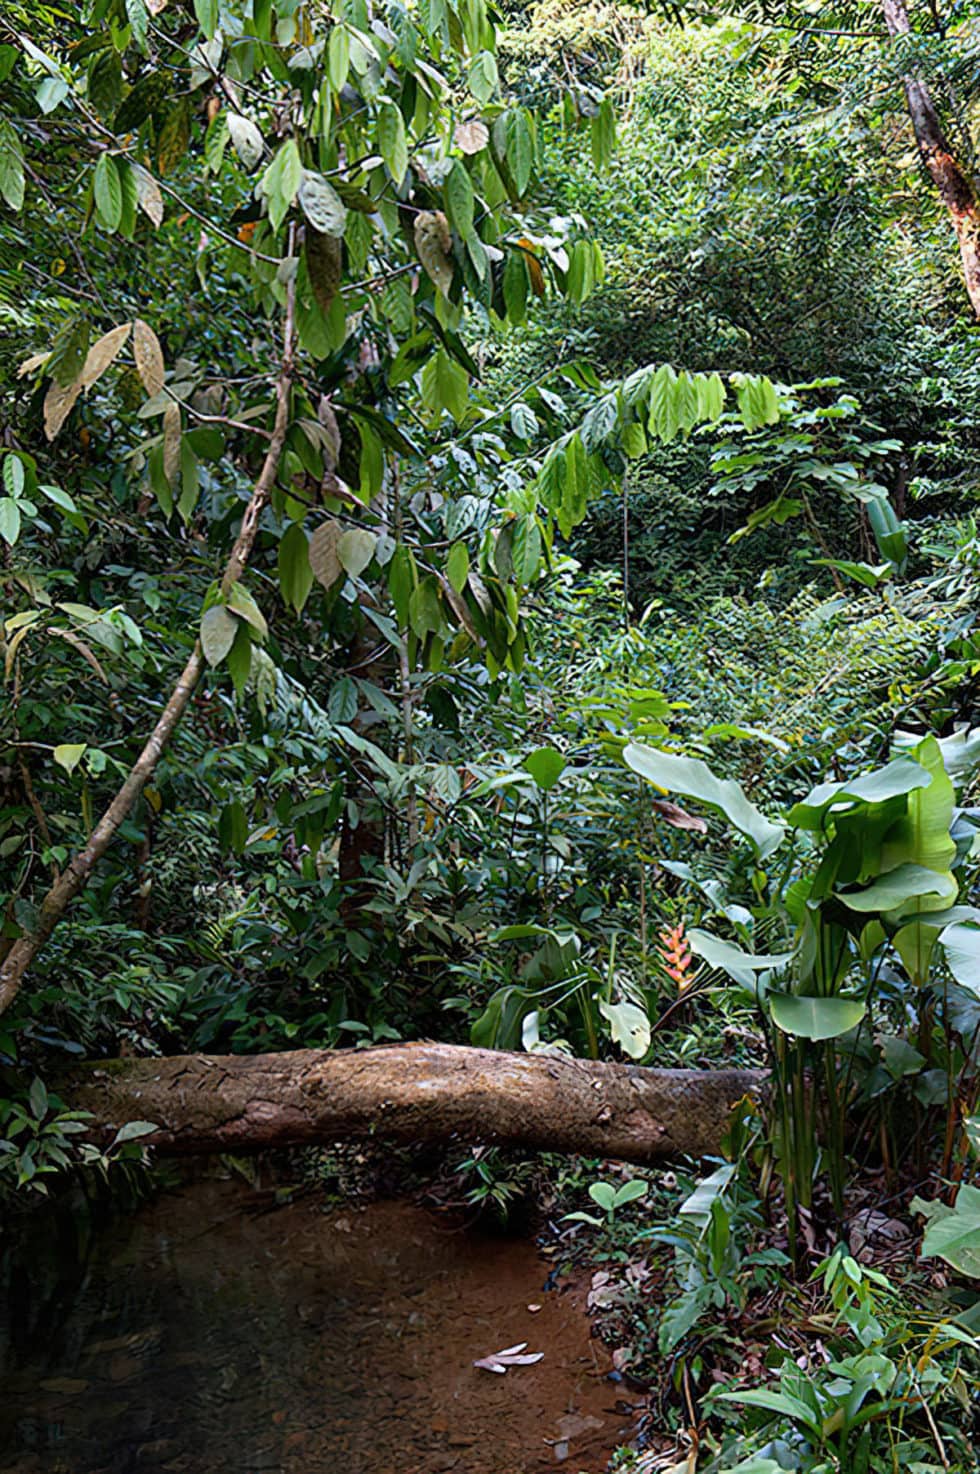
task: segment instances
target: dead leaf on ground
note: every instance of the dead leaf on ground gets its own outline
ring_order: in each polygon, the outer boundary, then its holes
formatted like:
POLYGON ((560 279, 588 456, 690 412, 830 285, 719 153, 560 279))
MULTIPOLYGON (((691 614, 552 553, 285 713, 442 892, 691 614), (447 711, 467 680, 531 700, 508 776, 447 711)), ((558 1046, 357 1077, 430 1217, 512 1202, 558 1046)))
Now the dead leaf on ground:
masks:
POLYGON ((472 1362, 474 1367, 500 1374, 505 1374, 509 1366, 526 1365, 536 1363, 542 1359, 543 1353, 526 1353, 527 1342, 522 1342, 472 1362))

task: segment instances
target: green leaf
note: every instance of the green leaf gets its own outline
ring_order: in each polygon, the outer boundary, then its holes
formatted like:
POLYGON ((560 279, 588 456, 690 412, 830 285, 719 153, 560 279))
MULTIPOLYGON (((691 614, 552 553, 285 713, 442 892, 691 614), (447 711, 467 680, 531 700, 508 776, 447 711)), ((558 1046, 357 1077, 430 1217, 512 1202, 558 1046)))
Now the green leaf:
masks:
POLYGON ((314 576, 310 563, 308 539, 302 523, 295 522, 290 525, 279 544, 278 565, 280 587, 284 600, 297 614, 301 613, 312 587, 314 576))
POLYGON ((223 807, 219 817, 219 842, 222 852, 243 853, 247 842, 248 828, 247 817, 243 804, 237 799, 223 807))
POLYGON ((377 538, 375 534, 365 529, 349 529, 340 536, 336 546, 337 557, 344 570, 352 577, 357 577, 366 569, 374 556, 377 543, 377 538))
POLYGON ((628 1002, 610 1003, 600 998, 598 1006, 600 1012, 610 1025, 611 1038, 630 1058, 641 1059, 649 1048, 652 1035, 650 1021, 645 1011, 635 1004, 628 1002))
POLYGON ((135 40, 140 50, 145 52, 147 48, 148 22, 148 15, 145 0, 125 0, 125 12, 135 40))
POLYGON ((202 649, 209 666, 213 668, 219 665, 228 654, 235 640, 238 628, 239 620, 222 605, 210 607, 201 618, 200 634, 202 649))
POLYGON ((734 827, 749 838, 761 860, 767 857, 782 845, 785 834, 783 827, 769 821, 749 800, 737 781, 718 779, 702 760, 667 753, 640 743, 629 743, 624 750, 623 757, 628 766, 653 785, 666 792, 677 792, 723 814, 734 827))
POLYGON ((347 209, 337 192, 323 175, 312 171, 304 171, 298 194, 300 204, 307 218, 316 231, 339 238, 343 236, 347 219, 347 209))
POLYGON ((588 1192, 593 1201, 605 1212, 609 1212, 614 1209, 616 1197, 616 1188, 614 1184, 603 1181, 599 1181, 590 1185, 588 1192))
POLYGON ((283 143, 262 176, 260 187, 267 201, 270 223, 277 232, 294 202, 303 177, 303 169, 296 140, 291 138, 283 143))
POLYGON ((719 1394, 719 1399, 765 1409, 802 1423, 814 1433, 820 1433, 820 1418, 801 1400, 785 1392, 761 1388, 719 1394))
POLYGON ((975 996, 980 997, 980 927, 976 923, 956 922, 946 927, 939 935, 939 943, 943 950, 946 962, 955 980, 975 996))
POLYGON ((897 867, 858 891, 836 891, 837 898, 851 910, 862 914, 877 912, 906 912, 912 902, 918 903, 927 900, 935 902, 929 909, 940 910, 955 899, 958 888, 956 880, 951 874, 945 876, 920 864, 908 863, 897 867))
POLYGON ((0 122, 0 192, 9 208, 18 212, 23 206, 25 187, 25 180, 22 148, 19 137, 10 121, 3 118, 0 122))
POLYGON ((943 1216, 935 1216, 925 1230, 921 1251, 923 1257, 941 1257, 960 1272, 973 1277, 980 1277, 980 1189, 965 1184, 959 1188, 952 1211, 943 1216))
POLYGON ((746 952, 733 943, 697 928, 690 928, 686 933, 692 952, 703 959, 711 967, 723 971, 736 982, 755 992, 757 985, 756 976, 757 972, 781 970, 789 964, 794 956, 793 952, 774 954, 755 954, 746 952))
POLYGON ((116 231, 121 223, 123 199, 121 178, 118 169, 116 159, 107 153, 103 153, 99 158, 94 173, 93 189, 95 202, 101 221, 109 231, 116 231))
POLYGON ((911 758, 902 756, 892 761, 885 767, 851 780, 821 784, 815 787, 803 801, 795 805, 785 816, 789 827, 820 831, 836 814, 864 804, 877 804, 928 786, 933 776, 911 758))
POLYGON ((401 111, 393 102, 384 101, 379 111, 377 130, 378 149, 397 186, 402 185, 408 166, 408 152, 405 125, 401 111))
POLYGON ((69 774, 73 772, 87 749, 87 744, 82 743, 78 744, 67 743, 57 745, 53 751, 53 757, 55 762, 65 769, 69 774))
POLYGON ((443 191, 447 216, 451 225, 464 240, 473 233, 475 200, 473 188, 470 176, 465 166, 459 159, 455 159, 445 182, 443 191))
MULTIPOLYGON (((950 835, 955 799, 953 786, 944 766, 943 757, 936 739, 930 736, 918 744, 910 756, 930 775, 931 781, 926 787, 914 790, 909 794, 904 814, 889 828, 881 847, 879 868, 890 872, 903 863, 912 863, 933 871, 945 882, 945 891, 954 899, 958 886, 951 869, 956 857, 956 844, 950 835)), ((915 909, 921 913, 943 909, 943 900, 923 898, 915 909)))
POLYGON ((194 0, 194 10, 199 25, 209 41, 213 38, 218 25, 219 11, 218 0, 194 0))
POLYGON ((866 1013, 866 1005, 862 1000, 836 997, 812 997, 770 992, 767 1001, 773 1021, 785 1034, 813 1041, 837 1038, 855 1028, 866 1013))
POLYGON ((330 85, 334 92, 339 93, 346 83, 349 71, 350 53, 349 35, 345 26, 341 24, 335 24, 330 31, 327 49, 327 73, 330 85))
POLYGON ((478 54, 470 64, 468 81, 470 89, 473 95, 481 105, 485 106, 490 102, 498 88, 499 82, 498 70, 496 60, 492 52, 484 50, 478 54))
POLYGON ((28 1096, 28 1101, 32 1115, 37 1120, 43 1119, 47 1113, 49 1104, 48 1093, 43 1081, 35 1075, 31 1085, 28 1096))
POLYGON ((18 502, 11 497, 1 497, 0 502, 0 537, 11 547, 17 542, 21 528, 21 515, 18 502))
POLYGON ((125 1123, 117 1132, 111 1145, 115 1146, 153 1134, 160 1130, 159 1125, 151 1122, 136 1120, 125 1123))
POLYGON ((227 656, 227 667, 232 679, 236 694, 239 698, 243 693, 252 670, 252 647, 250 626, 243 620, 238 623, 234 642, 227 656))
POLYGON ((358 689, 356 683, 350 676, 344 675, 334 682, 330 690, 327 703, 327 712, 331 720, 338 724, 349 724, 356 717, 358 709, 358 689))
POLYGON ((616 1192, 615 1206, 618 1208, 632 1202, 637 1201, 646 1195, 650 1185, 642 1179, 631 1179, 619 1187, 616 1192))
POLYGON ((554 747, 542 746, 528 754, 524 759, 522 765, 531 776, 537 787, 543 791, 549 791, 556 786, 567 766, 567 761, 564 755, 554 747))
POLYGON ((263 638, 268 636, 268 625, 254 598, 247 588, 240 582, 235 582, 231 587, 228 597, 228 604, 233 611, 248 622, 255 631, 263 638))
POLYGON ((423 401, 435 414, 447 410, 458 424, 464 418, 469 404, 469 377, 465 369, 447 354, 445 350, 441 349, 430 357, 421 373, 421 388, 423 401))
POLYGON ((470 560, 466 543, 458 542, 451 547, 446 564, 446 575, 452 587, 457 594, 461 593, 466 584, 469 572, 470 560))
POLYGON ((533 168, 534 151, 533 138, 527 115, 523 109, 514 109, 506 115, 505 132, 505 156, 518 197, 523 196, 528 188, 533 168))

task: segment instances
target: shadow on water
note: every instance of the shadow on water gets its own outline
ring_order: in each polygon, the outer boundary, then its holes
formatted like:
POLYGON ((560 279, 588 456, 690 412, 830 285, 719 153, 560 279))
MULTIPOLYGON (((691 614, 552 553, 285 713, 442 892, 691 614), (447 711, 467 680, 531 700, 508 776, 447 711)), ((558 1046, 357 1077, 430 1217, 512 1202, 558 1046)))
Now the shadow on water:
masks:
POLYGON ((407 1202, 383 1202, 326 1213, 307 1201, 267 1211, 268 1199, 234 1182, 201 1182, 166 1195, 80 1244, 36 1245, 29 1270, 9 1265, 0 1328, 0 1467, 8 1474, 124 1474, 151 1469, 176 1474, 448 1474, 532 1474, 556 1468, 598 1474, 628 1429, 601 1345, 590 1338, 581 1296, 572 1285, 545 1290, 548 1273, 531 1242, 461 1231, 407 1202), (545 1355, 540 1362, 496 1375, 472 1367, 473 1360, 523 1340, 545 1355))

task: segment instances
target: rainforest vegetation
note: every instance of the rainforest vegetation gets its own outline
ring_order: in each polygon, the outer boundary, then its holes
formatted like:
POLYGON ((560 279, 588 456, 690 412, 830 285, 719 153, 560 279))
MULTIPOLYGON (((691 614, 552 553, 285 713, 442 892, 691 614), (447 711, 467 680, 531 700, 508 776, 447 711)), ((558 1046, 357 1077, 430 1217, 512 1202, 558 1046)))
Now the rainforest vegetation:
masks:
POLYGON ((385 1136, 446 1145, 462 1200, 501 1217, 546 1173, 564 1256, 601 1269, 593 1307, 649 1412, 613 1467, 680 1474, 929 1474, 974 1468, 980 1417, 980 476, 980 11, 968 0, 662 0, 84 0, 76 5, 0 0, 0 1232, 16 1237, 55 1200, 152 1182, 167 1152, 246 1153, 385 1136))

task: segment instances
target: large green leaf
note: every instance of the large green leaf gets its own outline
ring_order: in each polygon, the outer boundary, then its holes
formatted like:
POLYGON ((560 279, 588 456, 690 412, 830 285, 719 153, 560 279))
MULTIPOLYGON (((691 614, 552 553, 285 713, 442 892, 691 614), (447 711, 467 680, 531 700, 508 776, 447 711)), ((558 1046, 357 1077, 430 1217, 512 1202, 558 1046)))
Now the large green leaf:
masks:
MULTIPOLYGON (((954 785, 961 786, 975 774, 980 766, 980 726, 974 727, 965 726, 946 737, 936 739, 945 770, 954 785)), ((922 741, 920 734, 897 731, 893 740, 893 748, 897 753, 912 752, 922 741)))
POLYGON ((701 958, 711 966, 727 973, 734 981, 755 991, 757 973, 785 968, 795 955, 791 952, 776 954, 752 954, 744 951, 735 944, 696 928, 692 928, 686 934, 693 953, 701 958))
POLYGON ((768 1000, 771 1015, 778 1028, 791 1036, 814 1041, 836 1038, 850 1031, 861 1021, 866 1011, 866 1005, 862 1000, 834 997, 816 997, 771 993, 768 1000))
POLYGON ((955 797, 952 783, 944 767, 942 754, 936 739, 930 735, 917 746, 913 755, 919 766, 929 773, 931 780, 927 787, 914 790, 909 794, 905 813, 889 830, 881 850, 881 869, 892 873, 898 865, 913 864, 934 871, 944 884, 935 894, 928 892, 915 898, 915 903, 903 911, 919 914, 941 910, 955 898, 958 886, 951 869, 956 857, 956 845, 950 835, 955 797))
POLYGON ((837 896, 849 909, 863 914, 874 913, 895 913, 901 916, 914 909, 927 909, 921 903, 935 899, 936 905, 931 909, 942 910, 955 899, 958 887, 954 876, 941 874, 922 865, 909 863, 900 865, 860 890, 849 892, 836 892, 837 896))
POLYGON ((785 818, 791 827, 812 830, 824 828, 834 809, 846 810, 860 804, 875 804, 928 786, 932 776, 911 757, 901 756, 882 768, 853 780, 817 785, 804 800, 794 805, 785 818))
POLYGON ((975 1277, 980 1276, 980 1189, 968 1185, 960 1186, 952 1211, 942 1215, 936 1214, 926 1228, 922 1245, 922 1257, 940 1257, 962 1273, 975 1277))
POLYGON ((957 982, 980 998, 980 926, 975 922, 954 922, 940 933, 939 940, 948 966, 957 982))
POLYGON ((641 743, 629 743, 622 754, 628 766, 649 782, 666 791, 677 792, 723 814, 733 826, 750 839, 761 859, 773 853, 783 841, 785 831, 782 826, 771 822, 752 804, 739 784, 733 780, 718 779, 702 760, 668 753, 641 743))

